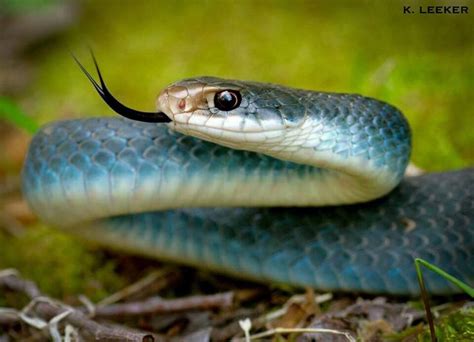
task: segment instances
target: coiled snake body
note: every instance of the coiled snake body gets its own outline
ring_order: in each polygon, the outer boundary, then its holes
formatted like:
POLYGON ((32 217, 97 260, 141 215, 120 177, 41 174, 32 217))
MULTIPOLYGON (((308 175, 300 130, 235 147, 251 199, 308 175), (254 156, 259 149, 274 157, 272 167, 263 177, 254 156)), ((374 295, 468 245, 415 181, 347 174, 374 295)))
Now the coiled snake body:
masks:
MULTIPOLYGON (((158 110, 169 118, 168 123, 148 123, 116 118, 100 118, 55 122, 45 127, 33 139, 23 170, 24 192, 32 208, 43 220, 77 235, 112 247, 210 269, 260 281, 306 286, 326 290, 417 295, 419 291, 413 260, 417 257, 423 258, 468 283, 474 283, 473 170, 442 173, 402 179, 410 154, 410 134, 407 122, 396 108, 377 100, 356 95, 324 93, 287 88, 274 85, 204 77, 181 81, 166 88, 158 98, 158 110)), ((425 279, 432 294, 446 294, 459 291, 439 276, 428 272, 425 279)), ((98 91, 108 94, 104 83, 98 91)))

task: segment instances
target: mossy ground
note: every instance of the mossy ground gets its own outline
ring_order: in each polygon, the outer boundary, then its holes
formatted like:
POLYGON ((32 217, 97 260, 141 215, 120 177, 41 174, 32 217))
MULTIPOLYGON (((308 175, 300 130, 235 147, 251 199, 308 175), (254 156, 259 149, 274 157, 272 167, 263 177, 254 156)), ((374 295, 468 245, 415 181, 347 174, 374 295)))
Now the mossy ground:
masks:
POLYGON ((116 266, 113 260, 107 260, 99 253, 87 248, 76 240, 55 230, 42 226, 38 226, 30 229, 23 236, 11 239, 0 235, 0 246, 2 246, 2 253, 0 263, 0 269, 10 267, 15 268, 25 276, 35 280, 40 288, 53 297, 62 298, 79 294, 83 294, 95 302, 103 298, 107 295, 120 289, 126 285, 125 281, 116 273, 116 266))
MULTIPOLYGON (((134 108, 153 109, 156 94, 170 82, 186 77, 205 75, 280 83, 290 86, 328 91, 360 93, 385 100, 399 107, 406 115, 412 126, 414 139, 412 159, 421 168, 432 171, 466 167, 474 162, 472 93, 474 78, 472 15, 403 15, 403 2, 397 1, 319 1, 140 1, 89 1, 81 2, 79 21, 52 40, 36 46, 27 56, 36 67, 35 78, 23 93, 14 99, 33 118, 41 123, 59 119, 113 114, 95 93, 70 56, 70 49, 89 67, 88 44, 94 49, 110 88, 116 96, 134 108)), ((37 225, 28 228, 21 238, 9 238, 0 234, 0 268, 14 267, 37 282, 45 292, 60 298, 84 293, 96 301, 123 286, 129 279, 116 272, 116 264, 75 239, 46 227, 37 225)), ((19 168, 4 160, 1 165, 10 165, 1 174, 19 174, 19 168)), ((472 311, 466 316, 472 326, 472 311)))

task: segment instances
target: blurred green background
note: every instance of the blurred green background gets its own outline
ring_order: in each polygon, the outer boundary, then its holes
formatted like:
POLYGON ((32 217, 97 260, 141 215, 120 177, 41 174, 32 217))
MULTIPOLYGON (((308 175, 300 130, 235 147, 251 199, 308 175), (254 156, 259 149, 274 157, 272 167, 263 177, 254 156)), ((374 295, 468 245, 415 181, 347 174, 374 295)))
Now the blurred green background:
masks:
POLYGON ((472 15, 404 15, 402 5, 432 4, 429 2, 397 1, 139 1, 82 1, 78 21, 54 40, 36 47, 32 56, 38 69, 35 77, 19 101, 26 112, 42 123, 61 118, 112 114, 95 93, 71 58, 69 51, 73 51, 87 66, 91 67, 87 46, 91 46, 96 53, 110 87, 118 98, 135 108, 152 109, 157 93, 170 82, 190 76, 206 75, 280 83, 288 86, 330 91, 359 93, 379 98, 398 106, 407 116, 413 128, 414 141, 413 162, 428 170, 452 169, 468 165, 474 161, 472 123, 473 111, 472 101, 474 77, 473 32, 472 15))
MULTIPOLYGON (((183 78, 204 75, 279 83, 289 86, 328 91, 359 93, 381 99, 396 105, 405 113, 413 129, 414 143, 412 161, 426 170, 444 170, 470 166, 474 161, 473 107, 474 59, 473 15, 441 15, 403 14, 403 5, 433 5, 433 1, 242 1, 112 1, 1 0, 3 15, 13 18, 27 17, 26 24, 57 7, 66 8, 49 14, 43 25, 58 23, 66 16, 67 21, 40 39, 32 40, 17 52, 19 57, 12 57, 0 67, 0 78, 5 79, 10 66, 20 59, 25 63, 7 77, 14 81, 28 68, 29 72, 21 87, 3 86, 1 96, 19 107, 29 117, 41 124, 59 119, 113 114, 94 91, 71 57, 70 50, 92 71, 92 65, 87 46, 94 49, 110 89, 118 98, 131 107, 144 110, 152 110, 157 93, 169 83, 183 78)), ((15 157, 7 153, 12 146, 27 145, 28 136, 19 141, 2 141, 1 175, 19 174, 24 149, 15 157)), ((16 126, 30 126, 21 122, 14 125, 2 123, 2 132, 11 134, 20 130, 16 126)), ((61 267, 72 267, 63 252, 56 252, 61 267)), ((8 243, 13 254, 24 246, 8 243)), ((471 5, 470 11, 474 10, 471 2, 458 0, 450 3, 471 5)), ((71 258, 84 259, 82 252, 74 254, 71 258)), ((14 258, 0 264, 16 264, 14 258)), ((52 245, 64 244, 62 237, 52 245)), ((21 21, 16 29, 21 31, 24 26, 21 21)), ((40 30, 31 29, 33 36, 40 30)), ((42 269, 36 266, 33 273, 42 269)), ((435 1, 446 4, 450 1, 435 1)))

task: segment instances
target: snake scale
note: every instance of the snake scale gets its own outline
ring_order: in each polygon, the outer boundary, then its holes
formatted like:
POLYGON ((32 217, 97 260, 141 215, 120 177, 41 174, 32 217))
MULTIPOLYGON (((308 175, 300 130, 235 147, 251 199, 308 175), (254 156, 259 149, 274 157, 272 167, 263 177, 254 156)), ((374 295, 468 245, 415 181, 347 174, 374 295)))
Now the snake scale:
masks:
MULTIPOLYGON (((44 127, 32 140, 23 170, 23 189, 30 206, 42 220, 78 236, 113 248, 217 271, 262 282, 311 287, 320 290, 407 295, 417 295, 419 291, 413 258, 423 258, 469 284, 474 282, 474 170, 470 169, 403 178, 410 154, 411 142, 409 126, 401 112, 389 104, 359 95, 307 91, 270 84, 204 77, 184 80, 170 85, 158 95, 156 114, 139 112, 122 105, 110 94, 98 69, 101 85, 97 84, 83 68, 99 93, 118 113, 144 122, 121 118, 96 118, 55 122, 44 127)), ((429 293, 442 295, 460 292, 457 288, 432 272, 425 273, 429 293)))

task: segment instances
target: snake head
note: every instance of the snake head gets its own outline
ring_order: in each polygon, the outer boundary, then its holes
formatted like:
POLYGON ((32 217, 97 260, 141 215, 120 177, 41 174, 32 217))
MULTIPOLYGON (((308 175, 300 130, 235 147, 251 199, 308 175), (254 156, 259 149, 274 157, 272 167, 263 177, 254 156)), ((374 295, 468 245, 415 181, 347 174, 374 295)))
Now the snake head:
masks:
POLYGON ((252 144, 259 144, 269 139, 283 140, 289 129, 300 126, 306 114, 305 108, 301 104, 294 92, 280 86, 262 83, 227 80, 211 77, 205 77, 183 80, 172 84, 163 90, 158 96, 156 112, 144 112, 133 109, 123 104, 111 94, 106 85, 95 57, 91 50, 91 54, 99 79, 98 83, 73 54, 74 59, 102 98, 113 111, 129 119, 146 122, 165 123, 173 122, 172 128, 178 131, 224 145, 236 148, 242 148, 241 144, 246 143, 244 148, 248 149, 252 144))
POLYGON ((172 121, 171 127, 177 131, 234 148, 249 148, 249 144, 260 144, 271 137, 281 140, 293 128, 301 125, 305 117, 305 111, 297 97, 285 88, 270 84, 229 80, 212 77, 200 77, 180 81, 172 84, 163 90, 157 98, 157 109, 166 114, 172 121))

